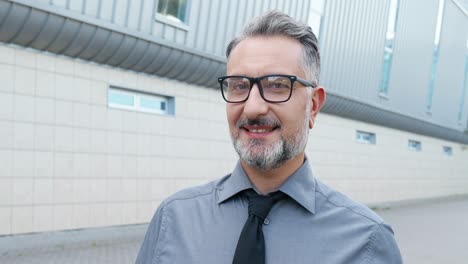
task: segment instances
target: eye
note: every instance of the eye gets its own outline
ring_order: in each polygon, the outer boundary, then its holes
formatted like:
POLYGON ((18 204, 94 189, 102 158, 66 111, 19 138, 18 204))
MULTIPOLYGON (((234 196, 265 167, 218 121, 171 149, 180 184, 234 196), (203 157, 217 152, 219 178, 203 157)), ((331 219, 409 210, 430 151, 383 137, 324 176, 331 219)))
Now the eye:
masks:
POLYGON ((233 88, 237 90, 240 90, 247 89, 247 85, 243 82, 238 82, 234 84, 233 83, 233 88))
POLYGON ((229 90, 237 91, 241 91, 248 90, 249 88, 248 82, 242 79, 236 79, 232 80, 229 80, 228 84, 229 90))
POLYGON ((268 79, 264 80, 264 87, 272 91, 277 91, 275 92, 284 91, 290 89, 291 81, 287 78, 279 76, 270 76, 268 79))
POLYGON ((289 85, 285 83, 277 81, 273 82, 271 82, 270 85, 271 88, 278 89, 285 88, 289 88, 289 85))

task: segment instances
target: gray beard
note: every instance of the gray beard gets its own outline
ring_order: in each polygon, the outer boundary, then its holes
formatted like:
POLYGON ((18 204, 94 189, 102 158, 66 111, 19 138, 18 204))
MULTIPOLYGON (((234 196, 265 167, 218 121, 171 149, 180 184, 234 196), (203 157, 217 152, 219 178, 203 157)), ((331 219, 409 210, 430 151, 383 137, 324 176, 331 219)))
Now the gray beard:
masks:
POLYGON ((234 147, 240 158, 249 165, 260 170, 265 171, 273 170, 279 168, 287 161, 292 159, 304 151, 307 143, 309 129, 307 127, 308 119, 306 115, 303 127, 296 132, 295 135, 287 139, 283 137, 278 141, 270 145, 265 145, 262 140, 253 139, 244 144, 239 138, 232 138, 234 147))

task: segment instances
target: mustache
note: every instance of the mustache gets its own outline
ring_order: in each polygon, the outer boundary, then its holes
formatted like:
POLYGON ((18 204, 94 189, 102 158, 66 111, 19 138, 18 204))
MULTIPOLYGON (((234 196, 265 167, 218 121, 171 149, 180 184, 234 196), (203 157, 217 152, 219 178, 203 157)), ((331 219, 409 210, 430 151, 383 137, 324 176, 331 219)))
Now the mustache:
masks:
POLYGON ((261 118, 251 119, 246 118, 242 119, 238 120, 238 121, 236 124, 237 128, 240 128, 246 125, 252 126, 256 125, 261 126, 268 126, 281 128, 281 124, 278 120, 270 118, 260 117, 261 118))

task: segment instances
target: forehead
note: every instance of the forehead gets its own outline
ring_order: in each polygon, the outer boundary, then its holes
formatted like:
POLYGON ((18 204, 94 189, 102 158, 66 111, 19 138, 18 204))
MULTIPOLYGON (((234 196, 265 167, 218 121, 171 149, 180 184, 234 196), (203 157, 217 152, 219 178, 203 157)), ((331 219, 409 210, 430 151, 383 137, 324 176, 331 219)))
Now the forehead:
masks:
POLYGON ((284 36, 257 36, 253 37, 249 37, 241 41, 232 51, 228 60, 227 67, 227 75, 237 75, 258 76, 270 74, 283 74, 296 75, 300 77, 304 77, 301 65, 303 51, 301 43, 294 39, 284 36))

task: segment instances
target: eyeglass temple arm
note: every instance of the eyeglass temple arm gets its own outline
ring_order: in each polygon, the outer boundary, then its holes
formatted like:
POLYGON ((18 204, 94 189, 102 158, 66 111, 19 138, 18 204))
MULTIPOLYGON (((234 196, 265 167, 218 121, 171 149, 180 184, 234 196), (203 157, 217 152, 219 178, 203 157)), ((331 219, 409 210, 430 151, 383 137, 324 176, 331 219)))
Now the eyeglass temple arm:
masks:
POLYGON ((296 76, 296 80, 302 84, 306 86, 309 86, 313 88, 317 87, 318 86, 313 83, 307 80, 297 77, 296 76))

